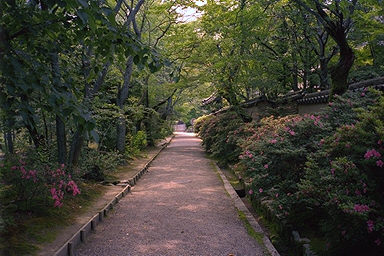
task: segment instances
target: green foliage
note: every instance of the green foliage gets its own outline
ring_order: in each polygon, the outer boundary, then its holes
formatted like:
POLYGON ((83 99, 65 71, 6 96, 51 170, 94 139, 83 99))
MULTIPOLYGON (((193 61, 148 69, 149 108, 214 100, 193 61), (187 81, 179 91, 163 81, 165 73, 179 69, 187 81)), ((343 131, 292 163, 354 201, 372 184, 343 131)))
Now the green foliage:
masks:
POLYGON ((145 132, 143 131, 138 131, 137 133, 132 135, 130 134, 127 135, 127 139, 126 152, 127 156, 130 157, 137 155, 138 153, 147 147, 147 136, 145 132))
POLYGON ((115 171, 117 166, 122 163, 123 157, 116 151, 102 151, 90 148, 83 150, 79 167, 75 170, 74 174, 75 176, 84 178, 88 180, 103 181, 105 177, 105 175, 115 171))
POLYGON ((214 118, 214 115, 204 115, 202 116, 201 116, 195 120, 194 125, 194 132, 198 134, 199 133, 201 128, 206 121, 207 123, 210 119, 214 118))
POLYGON ((206 151, 219 160, 221 164, 225 164, 232 163, 236 161, 240 152, 240 149, 237 145, 237 136, 231 136, 231 132, 235 132, 238 128, 244 125, 244 123, 239 115, 235 112, 231 111, 226 112, 209 118, 204 118, 201 126, 199 131, 199 135, 203 140, 202 144, 206 151))

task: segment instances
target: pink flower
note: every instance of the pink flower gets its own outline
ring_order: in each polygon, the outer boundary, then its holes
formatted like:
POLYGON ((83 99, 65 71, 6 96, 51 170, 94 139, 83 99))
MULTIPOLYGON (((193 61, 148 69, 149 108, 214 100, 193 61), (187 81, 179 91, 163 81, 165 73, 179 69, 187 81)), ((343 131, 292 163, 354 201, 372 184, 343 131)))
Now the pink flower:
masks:
POLYGON ((279 205, 279 207, 282 211, 283 208, 282 205, 279 205))
POLYGON ((268 166, 270 165, 266 164, 264 166, 265 169, 268 169, 270 167, 268 166))
POLYGON ((290 130, 289 132, 293 137, 295 134, 296 133, 292 130, 290 130))
POLYGON ((59 207, 59 208, 64 204, 58 200, 56 200, 54 204, 54 207, 59 207))
POLYGON ((272 139, 271 141, 270 139, 270 143, 274 144, 278 142, 277 141, 276 139, 272 139))
POLYGON ((364 97, 365 95, 364 91, 363 93, 362 91, 361 96, 364 97))
POLYGON ((259 192, 262 193, 263 191, 263 189, 261 188, 259 188, 259 192))
POLYGON ((254 193, 252 189, 251 188, 248 192, 250 196, 251 195, 254 193))
POLYGON ((333 167, 331 170, 331 174, 334 175, 335 175, 335 169, 333 167))
POLYGON ((75 196, 78 194, 80 194, 80 190, 78 188, 76 183, 72 180, 68 182, 67 186, 68 186, 70 191, 72 191, 72 195, 75 196))
POLYGON ((377 166, 382 168, 384 166, 384 162, 382 160, 378 160, 377 162, 376 160, 376 164, 377 166))
POLYGON ((378 237, 374 242, 375 242, 377 246, 380 246, 381 245, 381 241, 378 237))
POLYGON ((344 237, 346 233, 346 232, 344 229, 341 233, 344 237))
POLYGON ((17 166, 13 166, 12 165, 11 170, 15 170, 19 168, 17 166))
POLYGON ((367 223, 367 228, 369 233, 371 233, 374 229, 374 222, 371 220, 369 220, 365 223, 367 223))
POLYGON ((278 198, 279 196, 278 192, 277 194, 276 192, 275 197, 278 198))
POLYGON ((366 150, 368 151, 364 154, 364 158, 369 159, 372 157, 376 157, 377 158, 381 157, 381 154, 374 149, 370 149, 372 150, 366 150))
POLYGON ((382 141, 380 140, 378 140, 377 144, 380 145, 382 144, 382 141))
POLYGON ((363 205, 355 204, 354 209, 355 211, 360 213, 364 212, 368 212, 370 210, 369 206, 365 205, 363 205))

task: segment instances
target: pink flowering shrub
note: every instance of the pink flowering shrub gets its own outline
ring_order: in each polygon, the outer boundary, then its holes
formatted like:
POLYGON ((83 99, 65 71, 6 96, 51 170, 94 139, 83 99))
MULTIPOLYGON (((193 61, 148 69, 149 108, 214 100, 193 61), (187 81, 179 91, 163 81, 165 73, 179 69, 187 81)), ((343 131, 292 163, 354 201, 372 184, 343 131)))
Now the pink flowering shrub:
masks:
POLYGON ((323 112, 317 114, 293 115, 277 118, 272 116, 264 118, 259 123, 238 123, 234 117, 222 115, 222 119, 214 118, 202 126, 200 130, 206 149, 210 152, 215 152, 218 158, 225 159, 230 155, 232 160, 238 155, 237 169, 247 185, 248 196, 265 213, 267 218, 277 220, 286 232, 293 227, 303 232, 308 231, 324 238, 327 244, 325 253, 331 255, 343 254, 352 255, 374 255, 383 250, 384 206, 384 181, 384 153, 383 149, 384 135, 384 108, 383 97, 372 91, 365 91, 363 96, 359 93, 348 92, 341 97, 336 97, 323 112), (230 128, 220 128, 228 124, 230 128))
POLYGON ((210 153, 214 157, 218 159, 220 164, 224 164, 236 162, 240 153, 240 149, 237 142, 241 135, 245 134, 248 127, 237 113, 232 111, 229 111, 215 116, 210 116, 209 118, 205 118, 199 129, 199 135, 203 140, 203 145, 206 151, 210 153), (236 132, 239 128, 243 130, 240 134, 236 132))
POLYGON ((41 209, 48 207, 62 207, 66 193, 75 196, 81 193, 76 183, 71 176, 66 170, 64 165, 54 169, 47 166, 39 168, 36 164, 30 163, 18 157, 20 159, 16 161, 11 160, 1 167, 1 171, 5 184, 7 185, 7 189, 3 196, 5 198, 4 203, 12 205, 11 209, 15 211, 23 211, 32 212, 36 210, 41 211, 41 209))
POLYGON ((321 140, 331 134, 331 128, 322 115, 293 115, 280 118, 269 117, 262 119, 259 125, 255 130, 253 134, 242 141, 241 145, 244 151, 240 156, 239 169, 245 170, 243 175, 249 183, 252 190, 261 192, 255 193, 252 198, 261 202, 269 208, 277 218, 284 222, 296 222, 303 207, 296 204, 297 200, 296 194, 298 190, 297 185, 304 176, 304 169, 307 157, 312 152, 318 150, 321 146, 321 140))
POLYGON ((299 185, 300 190, 297 194, 301 199, 301 203, 312 210, 307 216, 322 224, 322 230, 329 238, 331 246, 335 253, 350 253, 363 252, 367 255, 374 255, 378 252, 384 250, 381 242, 384 238, 384 169, 382 165, 384 150, 382 143, 384 139, 384 97, 380 97, 379 101, 367 109, 356 109, 359 114, 354 125, 341 125, 334 134, 326 139, 321 149, 310 156, 306 164, 305 175, 299 185))

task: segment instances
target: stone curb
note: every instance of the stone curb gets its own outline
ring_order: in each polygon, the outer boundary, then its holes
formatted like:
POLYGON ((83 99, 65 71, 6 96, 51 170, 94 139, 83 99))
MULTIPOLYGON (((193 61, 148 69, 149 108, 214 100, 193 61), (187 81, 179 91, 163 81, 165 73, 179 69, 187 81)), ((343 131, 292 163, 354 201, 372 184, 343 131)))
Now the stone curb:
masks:
POLYGON ((275 256, 280 256, 280 255, 273 245, 268 237, 264 232, 259 224, 250 212, 238 195, 221 170, 214 161, 213 163, 224 184, 224 186, 231 198, 234 202, 236 208, 244 213, 248 221, 254 230, 255 232, 262 233, 263 235, 263 242, 265 247, 270 255, 275 256))
POLYGON ((91 232, 95 232, 97 226, 102 223, 104 218, 107 216, 117 203, 131 191, 131 189, 143 175, 147 172, 150 165, 162 151, 164 149, 170 144, 175 135, 173 135, 170 140, 163 144, 160 149, 145 165, 141 170, 134 175, 135 176, 128 181, 129 185, 127 185, 116 195, 114 199, 107 203, 105 207, 96 214, 84 225, 58 250, 56 252, 53 256, 75 256, 75 248, 80 244, 86 241, 87 237, 91 232))

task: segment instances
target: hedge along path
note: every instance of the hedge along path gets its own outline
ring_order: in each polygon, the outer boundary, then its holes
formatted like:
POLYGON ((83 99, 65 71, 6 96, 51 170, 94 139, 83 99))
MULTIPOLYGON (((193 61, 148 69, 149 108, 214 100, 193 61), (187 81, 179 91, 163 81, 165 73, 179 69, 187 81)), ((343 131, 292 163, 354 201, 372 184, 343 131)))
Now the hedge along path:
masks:
POLYGON ((216 173, 210 161, 206 156, 200 145, 200 140, 192 134, 184 133, 178 133, 171 143, 156 159, 151 165, 147 173, 132 190, 129 195, 121 199, 119 204, 115 206, 114 210, 94 234, 90 236, 85 244, 81 244, 75 252, 77 256, 88 255, 125 255, 249 255, 265 255, 264 246, 260 244, 248 234, 246 228, 238 217, 238 213, 233 201, 227 194, 222 182, 216 173))

